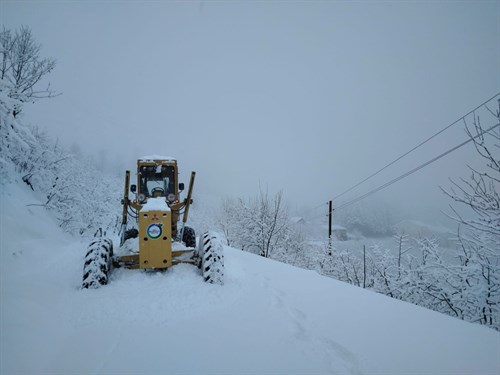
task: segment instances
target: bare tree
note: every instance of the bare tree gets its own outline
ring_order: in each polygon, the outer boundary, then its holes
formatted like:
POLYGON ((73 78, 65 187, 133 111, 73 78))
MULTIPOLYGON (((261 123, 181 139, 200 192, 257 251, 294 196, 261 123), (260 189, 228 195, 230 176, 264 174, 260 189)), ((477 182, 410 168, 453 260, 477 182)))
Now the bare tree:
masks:
MULTIPOLYGON (((289 250, 293 252, 299 251, 301 241, 300 236, 295 236, 291 234, 290 225, 291 225, 282 192, 279 192, 270 198, 267 191, 260 191, 258 196, 247 200, 241 199, 226 199, 223 204, 221 214, 218 221, 219 227, 225 234, 227 243, 245 250, 256 253, 267 258, 273 256, 276 251, 281 250, 286 253, 289 250)), ((276 257, 280 254, 276 253, 276 257)))
MULTIPOLYGON (((459 236, 460 252, 458 253, 461 264, 460 274, 460 294, 467 295, 471 303, 467 308, 469 320, 476 321, 500 330, 500 194, 500 154, 499 150, 500 136, 493 130, 486 132, 481 124, 479 116, 474 115, 471 126, 464 121, 467 134, 473 140, 476 151, 485 161, 485 168, 481 170, 470 167, 471 174, 469 179, 460 179, 460 182, 451 181, 453 185, 450 190, 441 189, 452 199, 461 205, 469 208, 474 214, 471 219, 466 218, 452 207, 453 217, 460 225, 459 236)), ((487 107, 485 108, 494 116, 496 124, 500 123, 500 100, 498 100, 498 108, 494 111, 487 107)))
POLYGON ((272 199, 269 199, 267 191, 265 193, 261 190, 258 200, 255 206, 257 209, 257 226, 258 242, 257 240, 260 255, 267 258, 269 257, 273 249, 278 248, 282 243, 289 225, 288 214, 284 203, 282 191, 278 192, 272 199))
MULTIPOLYGON (((50 58, 42 58, 40 54, 42 45, 36 42, 29 28, 23 27, 13 32, 4 27, 0 33, 0 39, 1 49, 0 78, 6 85, 8 89, 8 96, 16 100, 20 103, 35 101, 42 98, 49 98, 58 95, 50 89, 50 83, 44 88, 39 88, 38 85, 44 76, 45 76, 53 70, 56 64, 55 60, 50 58)), ((12 114, 15 118, 22 110, 22 106, 18 104, 14 106, 12 114)))

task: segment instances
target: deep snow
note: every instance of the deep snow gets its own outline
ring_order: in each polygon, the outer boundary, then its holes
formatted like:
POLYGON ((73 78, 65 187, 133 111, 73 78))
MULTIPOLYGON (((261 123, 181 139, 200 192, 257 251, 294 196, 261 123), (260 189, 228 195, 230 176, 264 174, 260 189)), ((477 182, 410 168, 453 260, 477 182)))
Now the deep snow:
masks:
POLYGON ((42 207, 26 205, 38 202, 35 195, 23 183, 1 186, 0 259, 0 374, 36 374, 43 373, 80 374, 196 373, 213 374, 315 374, 319 373, 360 374, 500 374, 500 333, 321 276, 315 273, 276 262, 234 249, 225 247, 226 277, 224 287, 203 283, 196 268, 190 265, 178 265, 165 272, 146 272, 121 269, 114 272, 110 284, 97 290, 80 290, 84 252, 88 245, 63 233, 54 220, 42 207))

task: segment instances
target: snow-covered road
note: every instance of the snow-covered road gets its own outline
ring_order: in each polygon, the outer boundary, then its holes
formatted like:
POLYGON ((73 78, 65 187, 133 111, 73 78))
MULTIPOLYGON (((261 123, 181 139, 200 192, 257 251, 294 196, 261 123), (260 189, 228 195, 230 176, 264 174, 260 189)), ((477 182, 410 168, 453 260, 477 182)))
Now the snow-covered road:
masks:
POLYGON ((80 290, 85 244, 62 233, 51 216, 40 207, 26 205, 37 201, 35 196, 24 185, 10 185, 1 192, 1 222, 0 285, 1 299, 0 374, 30 374, 49 373, 72 374, 165 374, 375 374, 500 374, 500 333, 330 279, 315 273, 265 259, 235 249, 225 248, 226 278, 224 286, 205 284, 194 266, 179 265, 165 272, 148 272, 119 269, 113 273, 110 284, 97 290, 80 290))

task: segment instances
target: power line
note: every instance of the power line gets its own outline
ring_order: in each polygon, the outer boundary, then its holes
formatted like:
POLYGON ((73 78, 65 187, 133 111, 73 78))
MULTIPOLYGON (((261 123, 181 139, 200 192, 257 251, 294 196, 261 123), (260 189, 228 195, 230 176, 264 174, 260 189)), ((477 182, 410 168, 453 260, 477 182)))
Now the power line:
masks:
POLYGON ((497 124, 471 138, 452 148, 428 161, 394 179, 374 189, 363 195, 345 203, 336 208, 336 210, 342 209, 359 201, 405 178, 432 163, 438 160, 461 147, 467 144, 477 138, 491 131, 500 125, 498 122, 497 124))
POLYGON ((311 217, 307 217, 304 219, 308 220, 312 220, 316 219, 320 217, 327 217, 328 215, 328 213, 324 213, 311 217))
POLYGON ((315 210, 319 208, 325 206, 323 205, 327 204, 327 202, 324 202, 317 206, 307 210, 302 214, 306 214, 315 210))
MULTIPOLYGON (((307 220, 312 220, 321 217, 328 216, 328 213, 320 213, 322 214, 317 214, 313 216, 310 216, 304 215, 304 218, 307 220)), ((306 211, 306 213, 309 212, 313 211, 321 207, 325 207, 323 206, 328 205, 329 202, 325 202, 313 208, 306 211)))
POLYGON ((414 147, 391 162, 375 172, 364 179, 350 188, 338 195, 333 198, 334 200, 344 195, 365 182, 378 174, 420 147, 442 133, 449 128, 461 121, 474 112, 478 109, 485 105, 496 97, 500 95, 500 93, 498 93, 493 96, 469 112, 453 122, 442 129, 433 135, 429 137, 414 147))

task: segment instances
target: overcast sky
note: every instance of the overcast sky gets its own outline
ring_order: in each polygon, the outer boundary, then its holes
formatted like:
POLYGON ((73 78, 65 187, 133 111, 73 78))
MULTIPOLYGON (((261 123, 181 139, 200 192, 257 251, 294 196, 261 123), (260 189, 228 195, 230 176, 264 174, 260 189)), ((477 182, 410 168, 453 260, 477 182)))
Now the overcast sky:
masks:
MULTIPOLYGON (((144 154, 172 155, 178 158, 186 181, 192 168, 198 172, 197 189, 212 195, 250 196, 266 185, 271 192, 283 189, 292 206, 315 207, 351 186, 500 91, 500 1, 264 1, 260 2, 218 1, 10 1, 0 0, 0 22, 8 28, 28 25, 43 48, 43 54, 57 59, 57 67, 49 78, 52 87, 63 95, 25 108, 25 120, 46 129, 68 146, 76 142, 85 152, 97 154, 105 149, 109 160, 121 159, 133 160, 144 154)), ((368 199, 395 200, 401 207, 436 214, 445 201, 437 186, 449 186, 447 178, 467 174, 464 165, 475 156, 470 145, 368 199)), ((458 125, 376 178, 340 199, 337 205, 390 180, 466 139, 462 126, 458 125)))

